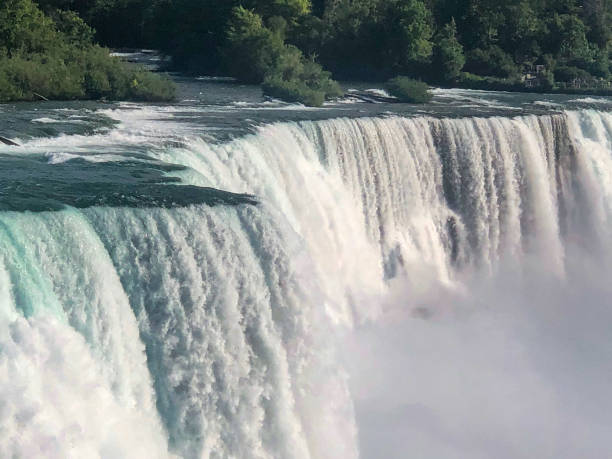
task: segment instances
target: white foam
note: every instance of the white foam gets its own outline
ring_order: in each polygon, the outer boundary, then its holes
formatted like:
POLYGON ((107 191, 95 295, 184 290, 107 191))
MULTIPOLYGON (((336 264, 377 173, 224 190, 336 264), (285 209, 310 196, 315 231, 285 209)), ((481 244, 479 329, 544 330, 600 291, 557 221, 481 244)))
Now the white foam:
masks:
POLYGON ((32 122, 40 123, 44 124, 59 123, 62 121, 56 119, 43 117, 44 118, 41 118, 33 119, 32 122))
POLYGON ((602 97, 601 98, 585 97, 586 98, 581 98, 569 100, 568 102, 571 103, 592 104, 612 104, 612 100, 602 97))

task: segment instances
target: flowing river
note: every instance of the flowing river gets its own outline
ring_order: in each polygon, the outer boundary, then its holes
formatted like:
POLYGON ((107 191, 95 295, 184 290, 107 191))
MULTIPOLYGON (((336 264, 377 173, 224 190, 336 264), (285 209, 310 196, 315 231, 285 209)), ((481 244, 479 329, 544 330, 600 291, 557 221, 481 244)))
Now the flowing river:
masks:
POLYGON ((612 396, 612 99, 534 95, 436 89, 433 102, 424 106, 363 102, 349 97, 316 110, 263 99, 258 89, 212 78, 180 79, 180 101, 172 105, 89 103, 26 103, 0 106, 0 133, 22 146, 0 146, 0 457, 147 458, 601 458, 609 454, 612 396))

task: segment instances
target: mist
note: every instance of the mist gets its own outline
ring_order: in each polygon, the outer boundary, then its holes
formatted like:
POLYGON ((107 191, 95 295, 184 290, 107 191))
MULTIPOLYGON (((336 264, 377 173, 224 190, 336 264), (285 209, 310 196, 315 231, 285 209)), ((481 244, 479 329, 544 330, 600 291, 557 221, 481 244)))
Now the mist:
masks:
POLYGON ((565 277, 550 276, 544 260, 530 260, 522 272, 505 269, 493 275, 475 276, 457 286, 419 289, 419 281, 398 281, 392 286, 382 320, 362 326, 346 340, 345 355, 356 412, 362 458, 600 458, 606 456, 612 425, 612 348, 610 337, 612 287, 608 281, 609 266, 582 253, 569 255, 565 277))

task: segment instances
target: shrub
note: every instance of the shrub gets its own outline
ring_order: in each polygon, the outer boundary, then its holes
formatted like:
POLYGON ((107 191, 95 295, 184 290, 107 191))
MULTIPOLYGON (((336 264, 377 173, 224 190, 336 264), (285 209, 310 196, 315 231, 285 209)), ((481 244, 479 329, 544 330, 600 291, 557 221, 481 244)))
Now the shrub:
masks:
POLYGON ((296 47, 290 45, 286 45, 283 52, 280 56, 276 66, 265 79, 262 87, 264 94, 291 102, 300 102, 309 106, 321 106, 325 99, 342 96, 343 92, 337 82, 331 79, 331 74, 323 70, 321 66, 311 59, 306 59, 296 47))
POLYGON ((433 96, 429 90, 429 86, 425 83, 421 81, 415 80, 403 76, 399 76, 390 80, 386 83, 386 87, 390 94, 398 99, 402 102, 413 103, 426 103, 430 101, 433 96))
POLYGON ((304 62, 303 67, 303 71, 300 77, 306 84, 309 87, 315 90, 322 91, 325 95, 326 99, 342 97, 344 92, 336 81, 331 78, 331 73, 325 70, 317 63, 314 60, 310 59, 304 62))
POLYGON ((287 46, 274 72, 267 76, 262 85, 264 94, 290 102, 299 102, 309 106, 321 106, 326 99, 343 96, 343 92, 337 82, 331 79, 331 74, 323 70, 320 65, 310 59, 305 59, 297 48, 291 46, 287 46))
POLYGON ((492 46, 486 49, 475 49, 468 53, 465 68, 466 71, 483 76, 489 76, 505 78, 515 77, 518 73, 517 67, 512 58, 507 54, 498 46, 492 46))
POLYGON ((124 63, 109 56, 108 50, 95 46, 83 50, 70 47, 55 55, 41 54, 0 58, 0 102, 37 99, 36 92, 50 99, 66 100, 81 99, 95 99, 153 101, 168 101, 174 98, 175 88, 173 83, 165 77, 148 72, 136 66, 124 63))
POLYGON ((511 79, 492 77, 484 77, 466 72, 461 72, 461 73, 457 81, 458 86, 469 89, 508 91, 521 91, 525 90, 525 85, 516 79, 511 79))
POLYGON ((136 65, 122 62, 118 59, 110 57, 107 49, 95 46, 80 53, 77 60, 81 61, 81 65, 85 70, 83 78, 86 95, 91 98, 105 98, 111 100, 162 101, 172 101, 175 96, 175 86, 167 77, 147 71, 136 65))
POLYGON ((266 95, 280 99, 289 102, 299 102, 305 105, 318 107, 322 105, 325 99, 325 92, 318 90, 314 90, 310 88, 302 81, 296 79, 290 80, 284 80, 276 76, 267 77, 262 85, 262 89, 266 95))
POLYGON ((176 88, 169 78, 158 75, 141 68, 136 67, 128 70, 130 77, 130 88, 128 91, 127 99, 141 101, 149 101, 162 102, 175 100, 176 94, 176 88))

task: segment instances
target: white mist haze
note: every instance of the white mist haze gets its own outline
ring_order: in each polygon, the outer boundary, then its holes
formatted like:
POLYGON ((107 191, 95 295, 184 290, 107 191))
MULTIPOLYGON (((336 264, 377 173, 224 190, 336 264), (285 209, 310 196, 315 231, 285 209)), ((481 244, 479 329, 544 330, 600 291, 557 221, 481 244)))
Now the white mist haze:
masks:
POLYGON ((612 348, 610 337, 612 287, 605 267, 591 265, 583 258, 565 279, 552 277, 546 271, 546 260, 522 274, 506 273, 472 282, 460 293, 441 288, 416 298, 413 290, 405 285, 397 285, 386 306, 387 313, 380 322, 363 326, 349 338, 345 353, 360 435, 361 456, 365 459, 378 457, 393 458, 607 458, 612 427, 612 348))

